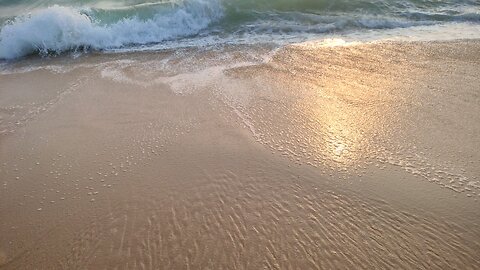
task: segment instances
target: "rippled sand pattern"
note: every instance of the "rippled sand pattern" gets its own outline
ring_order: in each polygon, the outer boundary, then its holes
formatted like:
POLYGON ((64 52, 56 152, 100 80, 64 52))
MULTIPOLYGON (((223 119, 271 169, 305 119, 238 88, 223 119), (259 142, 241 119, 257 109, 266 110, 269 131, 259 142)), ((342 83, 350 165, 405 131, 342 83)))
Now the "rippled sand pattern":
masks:
POLYGON ((103 255, 111 259, 110 266, 114 269, 226 269, 330 269, 334 268, 365 269, 407 268, 412 269, 475 269, 479 263, 476 252, 480 247, 478 242, 468 240, 469 233, 455 225, 433 218, 428 214, 417 216, 393 209, 385 202, 359 199, 355 196, 324 190, 300 180, 286 178, 281 181, 271 181, 273 175, 240 176, 228 171, 203 173, 205 184, 193 190, 173 191, 162 201, 140 201, 123 206, 98 220, 80 235, 72 250, 73 254, 65 267, 69 269, 100 269, 103 255))
POLYGON ((10 87, 0 89, 0 237, 0 269, 455 269, 480 269, 479 190, 479 135, 478 56, 467 53, 480 49, 477 42, 454 43, 387 43, 331 47, 303 44, 274 50, 270 48, 238 47, 200 51, 192 50, 51 60, 50 66, 6 71, 0 74, 0 82, 10 87), (17 83, 25 87, 20 94, 12 90, 17 83))

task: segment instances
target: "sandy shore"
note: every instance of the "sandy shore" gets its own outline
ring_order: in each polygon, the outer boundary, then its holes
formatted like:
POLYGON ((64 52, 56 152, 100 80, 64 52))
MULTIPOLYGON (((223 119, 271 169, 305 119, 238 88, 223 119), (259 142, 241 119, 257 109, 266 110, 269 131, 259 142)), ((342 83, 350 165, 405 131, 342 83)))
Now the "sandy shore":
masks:
POLYGON ((234 47, 221 49, 98 55, 93 53, 79 58, 31 59, 8 65, 0 75, 0 269, 476 269, 480 268, 480 153, 480 41, 457 41, 452 42, 383 43, 334 46, 305 43, 273 50, 267 47, 234 47))

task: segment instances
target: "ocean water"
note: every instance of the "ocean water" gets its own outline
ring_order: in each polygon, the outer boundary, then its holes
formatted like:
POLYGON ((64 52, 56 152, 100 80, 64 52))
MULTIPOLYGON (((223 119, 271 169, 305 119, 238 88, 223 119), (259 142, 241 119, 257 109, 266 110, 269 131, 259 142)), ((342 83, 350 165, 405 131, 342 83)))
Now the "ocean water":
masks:
POLYGON ((106 0, 83 0, 79 1, 67 0, 0 0, 0 59, 14 59, 34 54, 45 55, 72 52, 131 50, 138 50, 239 43, 281 43, 319 38, 342 37, 348 39, 374 39, 404 37, 456 38, 480 38, 480 2, 476 0, 276 0, 127 0, 120 1, 106 0))

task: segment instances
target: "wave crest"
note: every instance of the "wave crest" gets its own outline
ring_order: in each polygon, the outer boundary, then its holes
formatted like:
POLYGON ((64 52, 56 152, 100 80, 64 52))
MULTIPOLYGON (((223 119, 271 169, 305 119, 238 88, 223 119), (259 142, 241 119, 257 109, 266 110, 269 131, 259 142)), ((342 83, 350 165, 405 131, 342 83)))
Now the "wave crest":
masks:
MULTIPOLYGON (((18 11, 8 15, 12 20, 1 26, 0 33, 0 59, 13 59, 36 53, 42 55, 82 50, 140 50, 151 45, 166 45, 182 46, 185 42, 196 45, 204 39, 210 44, 248 41, 275 42, 297 37, 302 38, 318 35, 333 34, 366 33, 372 30, 396 29, 462 23, 480 27, 480 13, 477 5, 469 0, 462 0, 462 4, 455 4, 448 0, 439 0, 434 3, 428 0, 404 0, 400 1, 382 0, 187 0, 128 0, 108 1, 87 0, 83 1, 63 0, 21 0, 34 3, 34 8, 44 7, 27 15, 18 15, 30 11, 24 5, 9 1, 18 11), (43 6, 51 2, 62 3, 68 6, 43 6), (77 5, 88 5, 82 9, 77 5)), ((0 14, 0 20, 7 18, 0 14)))
POLYGON ((35 53, 46 54, 51 52, 58 53, 85 48, 89 48, 97 50, 122 47, 128 45, 139 45, 158 42, 196 34, 223 16, 223 9, 219 1, 199 0, 192 0, 177 5, 148 19, 140 19, 136 17, 126 18, 108 25, 104 25, 88 16, 83 10, 55 5, 15 19, 6 24, 0 31, 0 59, 12 59, 35 53))

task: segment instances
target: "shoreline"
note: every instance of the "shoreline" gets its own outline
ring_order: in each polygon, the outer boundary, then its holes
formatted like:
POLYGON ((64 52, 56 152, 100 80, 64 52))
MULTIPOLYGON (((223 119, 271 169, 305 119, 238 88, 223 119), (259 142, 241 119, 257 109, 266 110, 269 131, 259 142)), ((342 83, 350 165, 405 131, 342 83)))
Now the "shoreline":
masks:
MULTIPOLYGON (((279 268, 401 268, 440 269, 451 268, 474 269, 480 266, 476 253, 480 246, 480 201, 479 141, 480 127, 479 59, 480 40, 441 42, 385 42, 334 47, 303 45, 286 46, 269 55, 272 48, 235 46, 211 51, 156 52, 119 54, 90 54, 74 59, 63 58, 33 60, 40 68, 25 72, 1 73, 0 110, 0 269, 27 269, 33 266, 43 269, 150 268, 234 268, 238 269, 279 268)), ((30 68, 28 61, 14 63, 16 69, 30 68)))
POLYGON ((424 39, 408 38, 393 39, 388 37, 380 38, 363 38, 358 39, 355 35, 341 35, 337 36, 333 35, 326 35, 319 38, 313 37, 307 38, 290 42, 277 42, 273 41, 270 43, 258 42, 234 44, 236 43, 197 45, 174 46, 164 48, 157 46, 153 43, 142 48, 123 48, 102 50, 72 51, 61 52, 60 54, 55 53, 41 56, 36 53, 13 59, 0 59, 0 72, 20 67, 26 68, 33 64, 38 67, 50 64, 68 64, 91 60, 96 58, 103 59, 107 62, 109 58, 136 58, 145 55, 171 54, 177 51, 185 52, 200 51, 234 50, 236 48, 268 48, 273 50, 300 44, 313 44, 328 47, 355 46, 362 46, 376 44, 414 44, 419 45, 433 43, 439 44, 450 43, 455 43, 476 42, 480 41, 480 37, 461 37, 450 39, 445 39, 441 37, 424 39))

